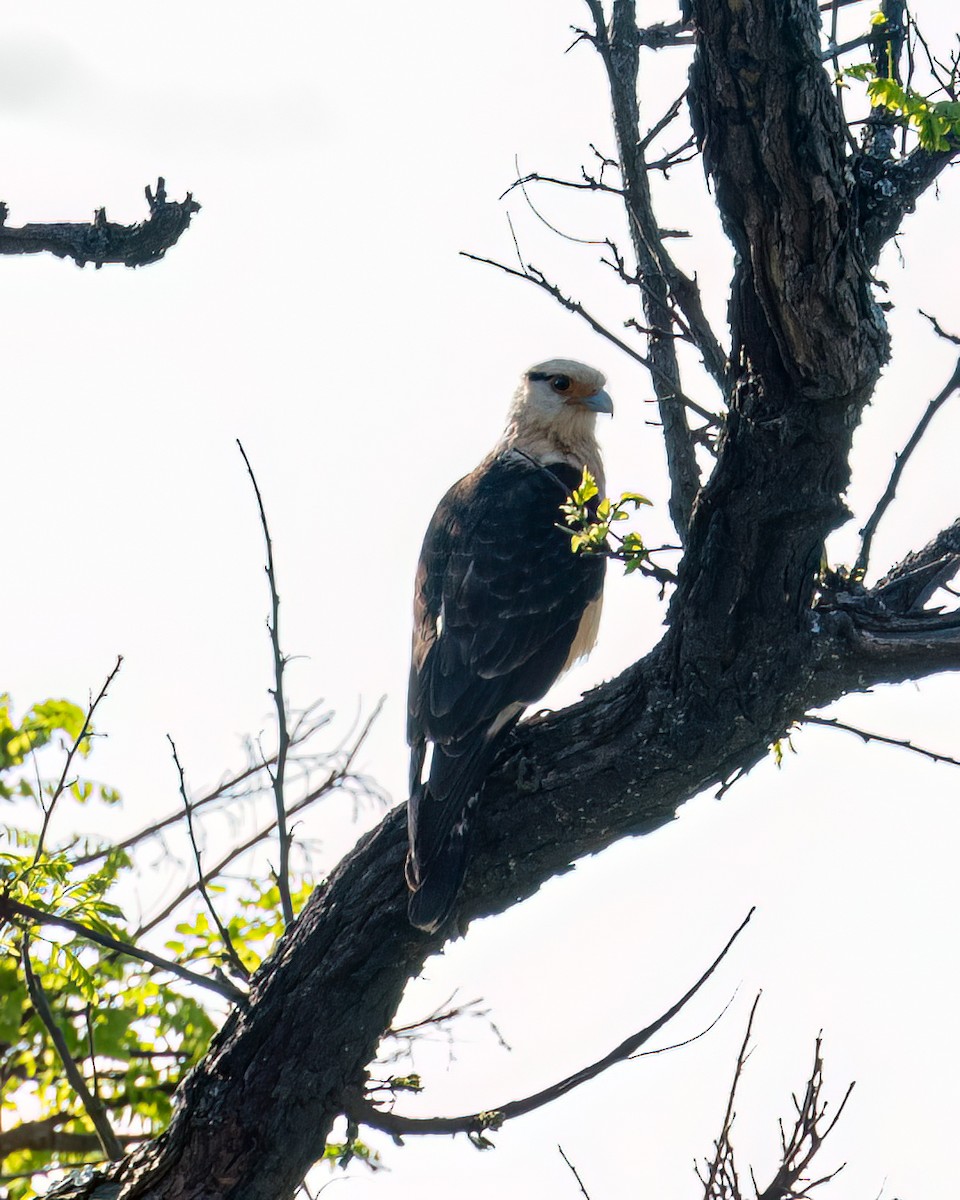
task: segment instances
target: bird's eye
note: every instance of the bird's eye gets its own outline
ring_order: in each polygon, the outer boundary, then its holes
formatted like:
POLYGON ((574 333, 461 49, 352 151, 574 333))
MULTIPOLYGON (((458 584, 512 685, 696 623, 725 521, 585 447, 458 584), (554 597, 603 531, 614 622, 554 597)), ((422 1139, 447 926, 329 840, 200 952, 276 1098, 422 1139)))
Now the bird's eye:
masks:
POLYGON ((571 387, 571 381, 568 376, 561 374, 554 377, 551 382, 553 389, 557 392, 566 392, 571 387))

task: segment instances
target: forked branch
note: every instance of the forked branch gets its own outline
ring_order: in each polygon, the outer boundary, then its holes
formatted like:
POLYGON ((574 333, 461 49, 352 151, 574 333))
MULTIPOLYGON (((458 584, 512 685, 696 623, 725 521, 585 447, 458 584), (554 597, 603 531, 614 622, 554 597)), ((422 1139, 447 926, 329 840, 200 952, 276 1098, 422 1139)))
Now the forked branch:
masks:
MULTIPOLYGON (((854 1087, 851 1082, 833 1117, 827 1122, 828 1102, 822 1098, 823 1073, 822 1044, 819 1036, 816 1041, 814 1063, 801 1100, 793 1096, 796 1117, 789 1135, 781 1122, 780 1162, 769 1185, 761 1189, 751 1171, 752 1187, 757 1200, 803 1200, 816 1188, 830 1181, 842 1170, 842 1166, 816 1179, 807 1177, 808 1168, 839 1119, 854 1087)), ((737 1089, 750 1053, 750 1038, 760 995, 752 1006, 744 1039, 738 1057, 728 1097, 720 1134, 714 1144, 714 1154, 697 1173, 704 1187, 704 1200, 744 1200, 744 1193, 731 1139, 737 1089)))

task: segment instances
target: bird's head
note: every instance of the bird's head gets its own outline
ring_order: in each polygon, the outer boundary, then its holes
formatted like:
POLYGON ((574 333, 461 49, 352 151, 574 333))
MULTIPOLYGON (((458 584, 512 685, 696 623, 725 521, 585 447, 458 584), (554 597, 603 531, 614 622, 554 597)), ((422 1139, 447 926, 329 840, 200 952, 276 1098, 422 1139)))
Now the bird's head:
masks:
POLYGON ((522 378, 516 397, 516 412, 523 411, 538 423, 559 420, 564 424, 577 417, 587 418, 592 426, 595 413, 613 413, 612 399, 604 389, 605 376, 595 369, 577 361, 562 359, 553 359, 530 367, 522 378))
POLYGON ((599 451, 595 438, 596 413, 613 413, 613 402, 604 388, 605 376, 595 369, 573 360, 553 359, 530 367, 521 379, 508 414, 507 426, 497 449, 515 448, 543 463, 566 461, 574 465, 586 465, 599 483, 603 477, 599 451))

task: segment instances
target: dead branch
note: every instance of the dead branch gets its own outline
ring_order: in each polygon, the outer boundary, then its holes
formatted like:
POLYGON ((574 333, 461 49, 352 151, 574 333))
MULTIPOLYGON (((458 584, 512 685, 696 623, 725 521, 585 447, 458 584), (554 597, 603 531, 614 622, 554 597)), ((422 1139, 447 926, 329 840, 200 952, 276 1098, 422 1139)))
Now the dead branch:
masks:
POLYGON ((823 1063, 821 1054, 822 1042, 818 1036, 815 1046, 814 1064, 801 1101, 793 1097, 797 1115, 791 1135, 787 1137, 781 1125, 781 1141, 782 1161, 773 1179, 765 1189, 757 1189, 757 1200, 803 1200, 816 1188, 830 1181, 843 1169, 843 1165, 815 1180, 805 1179, 805 1173, 827 1137, 836 1125, 852 1093, 855 1083, 849 1085, 832 1119, 824 1125, 829 1103, 822 1099, 823 1063))
MULTIPOLYGON (((832 1120, 824 1126, 829 1102, 822 1099, 823 1065, 821 1053, 822 1044, 819 1036, 815 1045, 814 1064, 801 1101, 793 1097, 797 1117, 789 1137, 780 1122, 781 1151, 780 1163, 770 1184, 761 1190, 750 1172, 757 1200, 804 1200, 816 1188, 830 1181, 841 1171, 843 1166, 813 1181, 805 1177, 806 1171, 839 1119, 854 1087, 851 1082, 832 1120)), ((720 1134, 714 1144, 714 1154, 705 1164, 705 1171, 695 1168, 697 1175, 704 1187, 704 1200, 743 1200, 742 1186, 730 1134, 736 1115, 734 1106, 738 1087, 745 1065, 751 1053, 749 1045, 755 1016, 760 997, 759 993, 752 1006, 744 1039, 737 1060, 720 1134)))
POLYGON ((669 290, 663 266, 668 259, 653 213, 648 178, 641 142, 636 84, 639 67, 639 42, 634 2, 616 4, 608 27, 600 0, 586 0, 595 26, 590 39, 601 58, 608 78, 626 207, 639 273, 645 284, 641 294, 646 324, 658 332, 649 338, 649 357, 658 370, 650 373, 659 404, 671 486, 670 515, 682 543, 687 544, 687 531, 694 500, 700 486, 700 473, 684 409, 672 401, 682 388, 676 348, 668 334, 672 326, 669 299, 669 290))
POLYGON ((108 263, 120 263, 129 267, 143 266, 160 260, 179 239, 201 207, 188 191, 184 201, 167 201, 164 180, 161 176, 154 193, 148 186, 145 190, 150 215, 145 222, 127 226, 108 221, 103 208, 97 210, 92 224, 68 223, 31 223, 18 228, 5 225, 8 208, 0 202, 0 254, 15 255, 49 252, 60 258, 71 258, 80 268, 92 261, 97 269, 108 263))
POLYGON ((720 1133, 714 1144, 715 1150, 713 1158, 707 1164, 706 1175, 700 1175, 699 1167, 694 1169, 704 1185, 704 1200, 740 1200, 739 1180, 736 1172, 730 1135, 735 1116, 734 1105, 738 1085, 749 1054, 749 1043, 760 996, 758 992, 751 1008, 743 1041, 737 1059, 720 1133))

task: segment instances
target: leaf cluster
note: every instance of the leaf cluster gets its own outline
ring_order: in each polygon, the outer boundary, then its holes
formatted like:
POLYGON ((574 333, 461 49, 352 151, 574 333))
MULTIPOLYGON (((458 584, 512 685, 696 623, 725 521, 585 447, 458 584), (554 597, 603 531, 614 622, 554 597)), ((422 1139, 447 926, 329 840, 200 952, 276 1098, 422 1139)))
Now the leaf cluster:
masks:
MULTIPOLYGON (((58 1168, 102 1160, 93 1122, 67 1078, 55 1041, 32 1000, 21 960, 26 953, 66 1049, 124 1145, 160 1132, 170 1120, 173 1093, 188 1070, 202 1057, 216 1028, 215 1013, 174 976, 135 957, 136 934, 119 897, 131 896, 138 864, 117 845, 89 855, 75 836, 46 852, 31 827, 38 813, 47 817, 54 796, 69 804, 121 803, 116 790, 80 779, 65 787, 44 777, 45 760, 62 734, 80 753, 89 753, 93 729, 84 734, 85 712, 65 699, 35 704, 20 722, 13 719, 9 695, 0 697, 0 796, 12 804, 17 819, 4 827, 5 841, 0 858, 0 1192, 10 1200, 34 1196, 36 1178, 58 1168), (64 920, 129 946, 131 956, 115 953, 52 921, 64 920)), ((250 881, 247 890, 234 901, 226 929, 245 968, 251 972, 269 952, 283 929, 278 886, 250 881)), ((218 930, 202 911, 176 925, 177 936, 166 941, 172 964, 191 963, 216 974, 227 964, 227 952, 218 930)), ((296 908, 303 906, 313 882, 304 876, 294 890, 296 908)))
POLYGON ((638 532, 630 531, 621 536, 613 532, 612 525, 629 519, 631 508, 635 511, 643 505, 650 505, 651 501, 639 493, 625 491, 616 502, 605 496, 598 501, 599 490, 595 478, 585 466, 580 483, 560 507, 566 525, 558 526, 571 537, 571 549, 574 553, 601 554, 625 562, 625 574, 635 571, 648 561, 649 554, 642 537, 638 532))
POLYGON ((874 63, 863 63, 844 68, 841 79, 849 78, 867 83, 867 95, 873 107, 885 109, 896 116, 905 125, 916 131, 921 149, 932 152, 945 152, 955 148, 960 132, 960 100, 934 100, 894 79, 880 74, 874 63))

